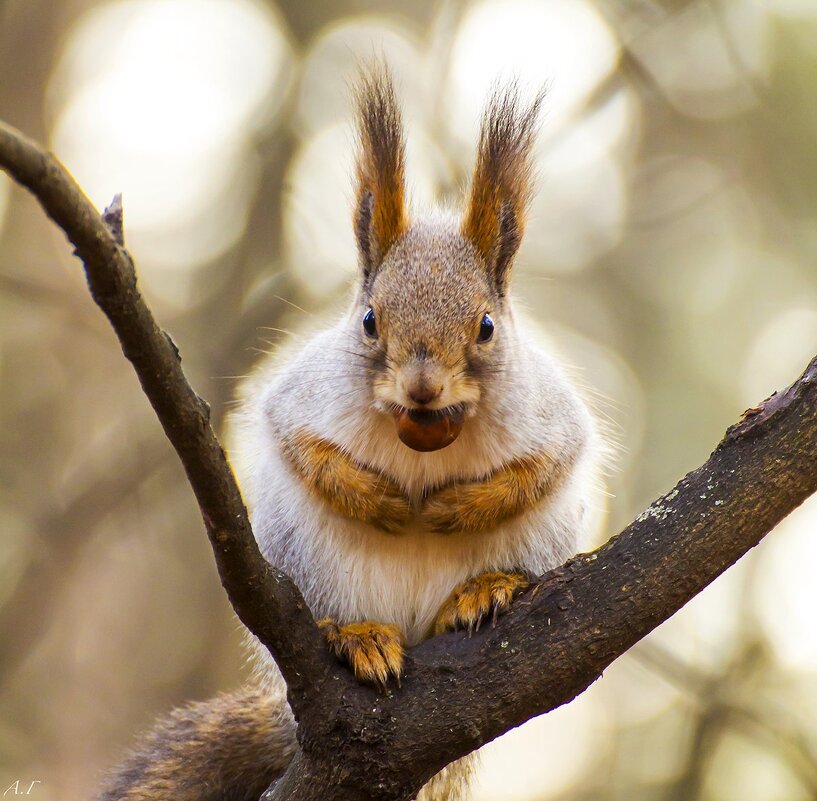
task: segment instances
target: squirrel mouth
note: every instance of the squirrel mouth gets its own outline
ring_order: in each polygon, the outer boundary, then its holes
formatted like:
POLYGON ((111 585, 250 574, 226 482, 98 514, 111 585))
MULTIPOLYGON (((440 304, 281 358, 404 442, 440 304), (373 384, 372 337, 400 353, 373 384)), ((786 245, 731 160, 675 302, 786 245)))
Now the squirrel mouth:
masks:
POLYGON ((394 408, 393 414, 397 427, 397 435, 403 443, 414 450, 424 452, 439 450, 453 443, 461 432, 465 417, 465 408, 463 404, 458 404, 439 409, 406 408, 398 406, 394 408))

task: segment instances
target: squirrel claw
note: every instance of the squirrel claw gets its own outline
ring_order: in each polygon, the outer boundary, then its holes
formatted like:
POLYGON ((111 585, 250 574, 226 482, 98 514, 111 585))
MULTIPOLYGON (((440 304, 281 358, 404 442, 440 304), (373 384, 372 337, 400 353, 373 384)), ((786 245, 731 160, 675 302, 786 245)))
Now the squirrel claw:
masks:
POLYGON ((469 638, 478 632, 483 621, 490 613, 495 628, 500 613, 508 609, 514 596, 529 585, 529 579, 521 573, 489 572, 463 582, 456 587, 441 608, 435 621, 434 635, 450 630, 467 629, 469 638))
POLYGON ((330 648, 336 657, 350 666, 356 678, 360 681, 374 686, 382 691, 386 690, 389 679, 393 678, 399 688, 402 674, 404 657, 404 636, 398 627, 370 621, 339 626, 334 620, 328 618, 317 622, 319 627, 323 632, 330 648))
POLYGON ((470 639, 473 636, 474 632, 479 632, 482 623, 484 619, 484 614, 479 614, 475 621, 473 620, 468 622, 468 635, 470 639))

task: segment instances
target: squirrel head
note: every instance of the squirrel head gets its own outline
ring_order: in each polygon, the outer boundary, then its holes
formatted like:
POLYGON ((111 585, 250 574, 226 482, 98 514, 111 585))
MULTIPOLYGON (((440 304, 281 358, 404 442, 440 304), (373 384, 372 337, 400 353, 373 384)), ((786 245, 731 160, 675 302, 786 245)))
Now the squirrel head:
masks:
MULTIPOLYGON (((511 325, 507 296, 512 263, 521 241, 531 190, 531 152, 542 95, 525 104, 515 83, 492 94, 483 119, 475 167, 462 217, 440 212, 411 222, 405 193, 405 143, 401 115, 388 70, 376 66, 363 74, 356 93, 359 132, 354 220, 360 263, 360 288, 355 308, 360 339, 370 359, 374 394, 381 407, 394 412, 399 424, 410 411, 412 420, 426 426, 460 420, 452 437, 436 447, 443 447, 457 436, 463 415, 474 412, 479 401, 483 382, 496 376, 503 362, 503 340, 511 325)), ((401 436, 413 448, 412 439, 401 436)))

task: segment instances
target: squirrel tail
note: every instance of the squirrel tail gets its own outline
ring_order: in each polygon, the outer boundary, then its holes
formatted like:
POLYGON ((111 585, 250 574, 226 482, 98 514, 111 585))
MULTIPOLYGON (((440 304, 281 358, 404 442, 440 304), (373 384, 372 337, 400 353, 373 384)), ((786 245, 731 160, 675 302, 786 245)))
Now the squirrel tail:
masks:
POLYGON ((176 709, 140 741, 123 764, 110 777, 98 801, 251 801, 256 801, 272 782, 284 772, 296 748, 295 723, 283 693, 268 693, 254 686, 176 709))

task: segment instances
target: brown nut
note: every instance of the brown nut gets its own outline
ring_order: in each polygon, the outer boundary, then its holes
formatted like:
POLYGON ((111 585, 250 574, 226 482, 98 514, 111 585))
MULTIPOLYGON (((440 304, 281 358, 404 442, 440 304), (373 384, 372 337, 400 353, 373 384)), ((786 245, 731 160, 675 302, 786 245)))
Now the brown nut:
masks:
POLYGON ((427 452, 441 449, 451 444, 458 436, 462 430, 464 419, 464 412, 456 407, 443 410, 431 410, 403 409, 395 413, 398 436, 403 443, 416 451, 427 452))

